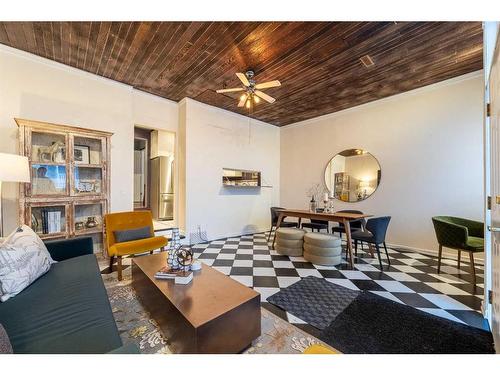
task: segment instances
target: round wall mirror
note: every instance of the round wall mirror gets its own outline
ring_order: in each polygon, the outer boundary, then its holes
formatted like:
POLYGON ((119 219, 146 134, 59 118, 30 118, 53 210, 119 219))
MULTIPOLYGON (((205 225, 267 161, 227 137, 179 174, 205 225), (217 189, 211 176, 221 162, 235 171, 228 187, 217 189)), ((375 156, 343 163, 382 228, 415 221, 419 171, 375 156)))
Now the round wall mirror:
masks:
POLYGON ((361 149, 348 149, 339 153, 332 158, 327 165, 325 171, 325 183, 328 189, 334 198, 346 202, 355 202, 364 200, 374 193, 380 183, 381 175, 381 169, 377 160, 373 155, 366 151, 361 149))

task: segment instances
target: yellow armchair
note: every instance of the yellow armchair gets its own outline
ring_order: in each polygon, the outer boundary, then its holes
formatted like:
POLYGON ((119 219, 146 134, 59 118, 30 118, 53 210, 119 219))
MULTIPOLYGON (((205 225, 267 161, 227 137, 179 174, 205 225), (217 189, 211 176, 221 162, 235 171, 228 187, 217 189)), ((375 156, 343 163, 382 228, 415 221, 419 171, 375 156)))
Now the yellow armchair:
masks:
POLYGON ((106 234, 107 249, 110 260, 110 272, 114 262, 114 258, 117 257, 117 262, 118 280, 122 280, 122 256, 144 253, 149 251, 152 255, 153 250, 158 249, 164 250, 168 242, 166 238, 162 236, 154 236, 153 222, 151 212, 149 211, 135 211, 131 212, 122 212, 106 214, 104 219, 106 234), (151 237, 147 238, 124 242, 116 242, 115 236, 114 232, 133 229, 141 228, 150 226, 151 237))

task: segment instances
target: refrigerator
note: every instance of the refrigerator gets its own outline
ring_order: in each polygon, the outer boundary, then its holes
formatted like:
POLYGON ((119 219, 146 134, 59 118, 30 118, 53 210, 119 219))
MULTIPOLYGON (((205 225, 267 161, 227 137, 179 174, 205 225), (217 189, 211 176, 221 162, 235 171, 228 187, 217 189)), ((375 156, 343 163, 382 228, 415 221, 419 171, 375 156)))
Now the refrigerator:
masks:
POLYGON ((151 159, 151 208, 153 219, 161 221, 169 220, 173 220, 174 214, 174 160, 173 156, 161 156, 151 159))

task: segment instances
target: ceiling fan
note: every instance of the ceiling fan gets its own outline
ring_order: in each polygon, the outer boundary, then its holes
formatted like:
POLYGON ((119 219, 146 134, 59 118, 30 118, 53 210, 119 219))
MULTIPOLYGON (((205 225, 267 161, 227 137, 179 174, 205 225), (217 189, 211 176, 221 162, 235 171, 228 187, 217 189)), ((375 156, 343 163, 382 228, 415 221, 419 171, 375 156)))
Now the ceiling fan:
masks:
POLYGON ((254 79, 255 74, 253 70, 249 70, 245 73, 235 73, 245 87, 222 89, 216 90, 217 93, 239 92, 244 91, 239 100, 238 107, 242 107, 251 108, 252 104, 257 104, 262 99, 269 103, 274 103, 276 99, 260 90, 264 89, 282 86, 279 80, 275 80, 257 84, 254 79))

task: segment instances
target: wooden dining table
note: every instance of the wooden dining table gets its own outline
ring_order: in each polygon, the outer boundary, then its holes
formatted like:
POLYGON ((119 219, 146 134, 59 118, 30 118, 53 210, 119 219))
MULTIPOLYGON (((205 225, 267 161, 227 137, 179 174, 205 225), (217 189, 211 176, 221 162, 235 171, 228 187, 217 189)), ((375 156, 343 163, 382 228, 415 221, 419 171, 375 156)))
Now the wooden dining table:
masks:
MULTIPOLYGON (((298 218, 298 227, 300 228, 302 218, 317 220, 330 221, 344 224, 347 241, 347 252, 348 254, 350 267, 353 268, 353 253, 350 222, 361 220, 362 225, 362 229, 366 231, 364 219, 374 215, 339 212, 327 213, 329 212, 313 212, 308 210, 294 209, 281 209, 277 211, 279 214, 276 229, 278 229, 285 217, 294 217, 298 218)), ((276 234, 273 240, 273 250, 276 240, 276 234)))

